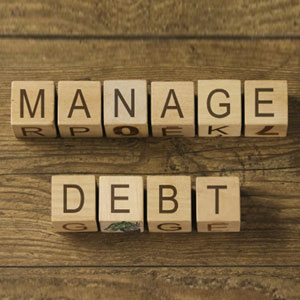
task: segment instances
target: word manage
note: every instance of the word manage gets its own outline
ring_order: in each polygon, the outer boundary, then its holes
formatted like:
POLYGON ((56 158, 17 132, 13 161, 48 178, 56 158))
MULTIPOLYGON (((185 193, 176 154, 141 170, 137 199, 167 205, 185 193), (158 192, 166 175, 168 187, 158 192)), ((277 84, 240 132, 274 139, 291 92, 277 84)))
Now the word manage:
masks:
POLYGON ((104 82, 102 94, 100 81, 58 81, 57 98, 57 116, 56 113, 55 86, 53 81, 18 81, 12 82, 12 98, 11 123, 15 136, 21 138, 30 138, 55 137, 59 134, 63 138, 101 137, 105 135, 109 137, 145 137, 151 134, 156 137, 167 136, 182 136, 191 137, 195 136, 197 127, 197 135, 202 137, 225 136, 240 136, 244 125, 244 135, 250 137, 281 137, 287 135, 288 115, 288 94, 287 81, 279 80, 255 80, 245 81, 244 88, 244 106, 242 105, 241 88, 241 80, 198 80, 198 96, 196 101, 193 82, 151 82, 151 100, 147 95, 147 80, 109 80, 104 82))
POLYGON ((197 232, 233 232, 240 231, 240 189, 238 177, 196 177, 196 212, 192 212, 191 176, 147 176, 146 221, 144 211, 144 185, 142 176, 99 176, 99 190, 98 194, 95 176, 89 175, 57 175, 52 177, 52 221, 54 228, 57 232, 86 232, 90 231, 113 232, 143 232, 145 227, 151 232, 192 232, 192 214, 196 214, 197 232))

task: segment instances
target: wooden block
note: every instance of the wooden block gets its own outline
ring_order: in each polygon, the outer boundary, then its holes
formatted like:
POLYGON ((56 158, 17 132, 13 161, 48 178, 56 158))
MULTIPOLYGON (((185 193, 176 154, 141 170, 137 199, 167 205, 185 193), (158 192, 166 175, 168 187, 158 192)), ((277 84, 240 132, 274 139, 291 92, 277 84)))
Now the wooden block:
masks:
POLYGON ((11 100, 11 125, 16 137, 21 138, 39 138, 56 137, 57 135, 55 120, 55 89, 53 81, 12 81, 11 100))
POLYGON ((240 136, 241 134, 242 117, 241 94, 241 80, 198 80, 198 136, 209 137, 222 136, 226 137, 231 136, 240 136))
POLYGON ((101 95, 101 83, 98 81, 60 81, 58 84, 58 126, 61 137, 71 137, 75 138, 94 137, 99 137, 103 136, 101 121, 101 108, 102 104, 101 95))
POLYGON ((196 177, 196 210, 197 228, 198 232, 233 232, 240 231, 240 194, 239 177, 196 177))
POLYGON ((143 180, 142 176, 101 176, 99 179, 99 217, 100 227, 102 232, 144 232, 144 201, 143 180))
POLYGON ((149 135, 148 130, 147 99, 147 84, 146 80, 110 80, 108 81, 104 81, 104 124, 106 135, 109 137, 145 137, 149 135))
POLYGON ((185 82, 151 82, 151 115, 152 135, 157 137, 166 136, 182 136, 191 137, 195 136, 195 107, 194 84, 195 83, 187 81, 185 82))
POLYGON ((167 233, 182 232, 191 232, 191 176, 147 176, 147 215, 148 227, 150 232, 163 232, 167 233))
POLYGON ((288 121, 288 88, 287 81, 283 80, 250 80, 245 82, 245 136, 252 137, 282 137, 287 135, 288 121))
POLYGON ((96 217, 96 184, 95 177, 90 175, 59 175, 57 176, 52 176, 52 213, 51 218, 55 231, 60 232, 79 232, 98 231, 98 227, 96 217))

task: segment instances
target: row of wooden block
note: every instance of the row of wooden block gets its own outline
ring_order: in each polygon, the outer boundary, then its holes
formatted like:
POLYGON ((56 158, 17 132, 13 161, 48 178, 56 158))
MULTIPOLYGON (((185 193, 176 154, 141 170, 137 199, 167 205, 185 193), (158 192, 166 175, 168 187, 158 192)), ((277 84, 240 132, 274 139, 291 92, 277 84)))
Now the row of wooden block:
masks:
MULTIPOLYGON (((112 232, 143 232, 145 227, 151 232, 192 232, 192 189, 190 176, 147 176, 146 219, 144 217, 144 185, 142 176, 99 176, 99 193, 97 189, 96 176, 88 175, 58 175, 52 177, 52 222, 56 232, 84 232, 91 231, 112 232)), ((198 232, 233 232, 240 231, 240 189, 238 177, 196 177, 196 219, 198 232)))
POLYGON ((242 109, 241 80, 199 80, 197 86, 197 102, 195 96, 194 85, 193 81, 175 82, 151 82, 151 101, 147 96, 147 80, 109 80, 104 82, 102 98, 101 81, 58 81, 57 98, 57 115, 56 117, 55 86, 53 81, 18 81, 12 82, 12 99, 11 124, 16 137, 56 137, 58 133, 62 137, 100 137, 104 134, 108 137, 124 137, 167 136, 183 136, 192 137, 196 135, 196 123, 199 136, 240 136, 244 124, 244 136, 275 137, 286 136, 288 121, 288 94, 287 81, 278 80, 256 81, 245 81, 244 88, 244 113, 242 109))

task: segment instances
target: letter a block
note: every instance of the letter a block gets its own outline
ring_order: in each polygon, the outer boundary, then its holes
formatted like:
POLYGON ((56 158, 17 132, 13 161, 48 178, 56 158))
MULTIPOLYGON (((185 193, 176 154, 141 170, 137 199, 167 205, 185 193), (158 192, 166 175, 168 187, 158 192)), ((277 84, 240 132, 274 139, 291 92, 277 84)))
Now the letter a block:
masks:
POLYGON ((144 218, 143 203, 144 199, 143 184, 143 178, 140 176, 101 176, 99 179, 99 216, 100 228, 102 232, 108 232, 112 233, 123 232, 144 232, 144 218))
POLYGON ((166 233, 179 232, 191 232, 191 176, 147 176, 147 209, 148 227, 150 232, 162 232, 166 233))
POLYGON ((245 136, 252 137, 282 137, 287 135, 288 121, 288 88, 287 81, 281 80, 267 80, 263 81, 245 81, 245 136))
POLYGON ((144 137, 148 136, 148 125, 147 121, 148 117, 147 112, 147 84, 146 80, 111 80, 107 81, 104 81, 104 126, 107 137, 144 137))
POLYGON ((11 108, 11 125, 16 137, 21 138, 33 138, 56 137, 57 135, 55 120, 55 97, 54 99, 55 90, 53 81, 12 81, 11 108))
POLYGON ((98 231, 98 227, 96 217, 96 184, 95 177, 90 175, 60 175, 52 177, 52 207, 51 218, 54 229, 58 232, 79 232, 98 231))
POLYGON ((240 231, 240 196, 239 177, 196 177, 196 210, 197 228, 198 232, 233 232, 240 231))
POLYGON ((101 83, 98 81, 60 81, 58 84, 58 126, 61 137, 72 137, 76 138, 93 137, 100 137, 103 135, 101 121, 101 83))
POLYGON ((166 136, 182 136, 191 137, 195 136, 195 113, 194 82, 151 82, 151 115, 152 135, 157 137, 166 136))
POLYGON ((228 136, 240 136, 241 134, 242 117, 241 96, 241 80, 198 80, 198 135, 203 137, 228 136))

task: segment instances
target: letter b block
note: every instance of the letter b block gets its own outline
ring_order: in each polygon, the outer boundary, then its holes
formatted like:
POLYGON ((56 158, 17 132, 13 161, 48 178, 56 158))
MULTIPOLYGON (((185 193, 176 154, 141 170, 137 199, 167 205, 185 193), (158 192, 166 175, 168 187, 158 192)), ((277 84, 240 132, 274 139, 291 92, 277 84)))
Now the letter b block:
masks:
POLYGON ((245 81, 245 136, 252 137, 282 137, 287 135, 288 121, 288 90, 287 81, 282 80, 266 80, 262 81, 245 81))
POLYGON ((241 81, 237 80, 198 80, 198 135, 204 137, 225 136, 223 137, 232 136, 240 136, 241 134, 242 113, 241 100, 241 81))
POLYGON ((166 233, 179 232, 191 232, 191 176, 147 176, 147 217, 149 232, 162 232, 166 233))
POLYGON ((148 117, 147 112, 147 84, 146 80, 110 80, 108 81, 104 81, 104 126, 107 137, 145 137, 149 135, 148 130, 148 125, 147 121, 148 117))
POLYGON ((90 175, 60 175, 52 177, 52 207, 51 218, 54 229, 58 232, 79 232, 98 231, 98 227, 96 219, 96 184, 95 177, 90 175))
POLYGON ((231 232, 240 231, 240 196, 239 177, 196 177, 196 210, 197 228, 198 232, 231 232))
POLYGON ((55 101, 54 94, 55 90, 53 81, 12 81, 11 108, 11 125, 16 137, 21 138, 35 138, 56 137, 57 135, 55 120, 55 101))
POLYGON ((142 176, 101 176, 99 179, 99 216, 100 228, 102 232, 108 232, 112 233, 123 232, 144 232, 144 218, 143 203, 144 199, 143 184, 143 180, 142 176))

